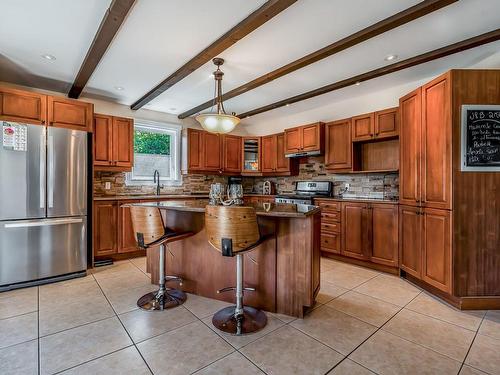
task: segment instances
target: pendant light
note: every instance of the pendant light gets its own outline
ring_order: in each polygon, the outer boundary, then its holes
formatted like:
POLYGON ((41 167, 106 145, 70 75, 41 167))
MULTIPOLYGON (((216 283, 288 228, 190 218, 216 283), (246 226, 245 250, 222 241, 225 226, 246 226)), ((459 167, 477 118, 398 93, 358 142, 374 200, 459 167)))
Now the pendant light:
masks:
POLYGON ((225 62, 222 58, 215 58, 211 61, 217 66, 217 70, 213 73, 215 80, 215 87, 216 95, 214 99, 217 106, 216 112, 206 113, 196 116, 196 119, 206 131, 213 133, 218 133, 222 134, 231 132, 240 121, 240 119, 232 114, 226 114, 225 111, 222 100, 222 80, 224 73, 220 70, 220 66, 225 62))

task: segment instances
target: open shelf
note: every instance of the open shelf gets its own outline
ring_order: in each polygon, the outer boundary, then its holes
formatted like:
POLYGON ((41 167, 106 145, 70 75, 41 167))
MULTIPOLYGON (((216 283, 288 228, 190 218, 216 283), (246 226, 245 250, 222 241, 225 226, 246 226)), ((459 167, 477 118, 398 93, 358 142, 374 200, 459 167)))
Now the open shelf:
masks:
POLYGON ((373 173, 396 172, 399 170, 399 139, 394 139, 374 140, 363 142, 359 142, 353 143, 353 171, 350 173, 373 173))

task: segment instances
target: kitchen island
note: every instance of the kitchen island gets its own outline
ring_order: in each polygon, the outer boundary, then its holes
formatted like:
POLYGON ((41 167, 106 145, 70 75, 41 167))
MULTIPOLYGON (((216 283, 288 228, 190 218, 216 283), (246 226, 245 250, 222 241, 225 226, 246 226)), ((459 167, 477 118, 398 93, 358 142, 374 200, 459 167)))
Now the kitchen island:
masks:
MULTIPOLYGON (((268 311, 280 313, 302 318, 305 311, 313 305, 320 286, 320 209, 315 206, 267 203, 251 204, 256 210, 261 235, 267 237, 264 242, 244 255, 244 284, 248 287, 256 287, 256 292, 245 292, 244 304, 268 311)), ((236 281, 235 258, 224 257, 208 243, 204 223, 204 213, 208 200, 187 200, 185 201, 173 201, 134 203, 132 205, 158 207, 161 211, 166 226, 178 232, 190 231, 194 234, 188 238, 169 244, 166 259, 166 274, 181 276, 184 280, 183 285, 177 287, 187 292, 229 302, 234 302, 234 292, 217 294, 217 290, 229 286, 234 286, 236 281)), ((159 259, 158 251, 152 249, 147 251, 147 267, 152 276, 152 283, 157 283, 159 259)))

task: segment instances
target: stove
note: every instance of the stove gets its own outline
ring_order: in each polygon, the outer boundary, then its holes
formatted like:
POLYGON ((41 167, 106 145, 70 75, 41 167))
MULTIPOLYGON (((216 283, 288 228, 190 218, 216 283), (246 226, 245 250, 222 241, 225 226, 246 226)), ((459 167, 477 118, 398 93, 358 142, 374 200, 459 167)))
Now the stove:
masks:
POLYGON ((285 195, 277 195, 275 199, 275 203, 282 203, 301 204, 312 205, 314 198, 328 197, 332 197, 333 185, 331 181, 297 181, 295 188, 295 194, 285 195))

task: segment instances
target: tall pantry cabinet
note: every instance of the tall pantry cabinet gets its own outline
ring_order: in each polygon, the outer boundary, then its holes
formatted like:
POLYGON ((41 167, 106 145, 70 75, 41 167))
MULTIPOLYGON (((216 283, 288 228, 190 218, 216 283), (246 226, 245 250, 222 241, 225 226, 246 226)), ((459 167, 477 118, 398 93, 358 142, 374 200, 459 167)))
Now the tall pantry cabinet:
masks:
POLYGON ((460 163, 461 141, 461 105, 466 104, 500 104, 500 70, 451 70, 400 99, 400 196, 399 221, 400 268, 408 278, 428 287, 461 308, 480 308, 500 306, 500 234, 500 198, 497 190, 500 183, 500 172, 462 172, 460 163))

